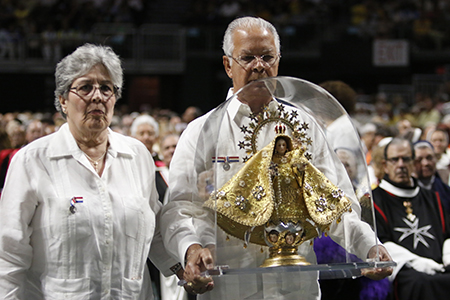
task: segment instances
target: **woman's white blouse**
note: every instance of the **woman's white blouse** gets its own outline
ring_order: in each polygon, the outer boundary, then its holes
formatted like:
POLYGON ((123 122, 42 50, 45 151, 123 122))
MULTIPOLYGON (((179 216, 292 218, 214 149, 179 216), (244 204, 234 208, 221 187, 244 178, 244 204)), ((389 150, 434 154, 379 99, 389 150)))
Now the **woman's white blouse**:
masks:
POLYGON ((108 130, 109 146, 104 170, 101 178, 95 171, 84 154, 79 148, 70 132, 67 123, 56 133, 42 138, 21 149, 14 157, 9 168, 5 186, 0 203, 0 299, 152 299, 152 294, 148 276, 144 271, 150 248, 150 257, 165 275, 171 275, 169 268, 177 262, 170 258, 163 246, 159 228, 155 228, 161 208, 154 182, 155 171, 152 157, 143 144, 136 140, 108 130), (71 201, 75 197, 76 202, 74 212, 70 211, 71 201))

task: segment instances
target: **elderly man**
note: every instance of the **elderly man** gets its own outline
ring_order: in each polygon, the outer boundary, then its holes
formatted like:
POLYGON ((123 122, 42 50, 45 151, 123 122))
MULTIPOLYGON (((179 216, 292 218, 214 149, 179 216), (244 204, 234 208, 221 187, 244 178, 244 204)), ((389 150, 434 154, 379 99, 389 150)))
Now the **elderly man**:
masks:
MULTIPOLYGON (((221 187, 230 177, 242 168, 246 155, 245 150, 239 147, 238 142, 244 138, 243 128, 249 125, 252 116, 261 111, 263 105, 267 105, 269 110, 281 107, 277 100, 271 98, 267 102, 255 97, 250 100, 241 95, 229 101, 190 123, 181 136, 171 164, 169 189, 170 201, 165 207, 161 226, 164 233, 165 245, 169 252, 181 261, 186 261, 185 279, 196 293, 210 292, 200 296, 201 299, 319 299, 320 295, 316 273, 301 272, 291 273, 230 275, 212 278, 205 278, 200 275, 201 271, 212 268, 214 264, 227 264, 231 268, 258 268, 267 256, 267 252, 260 246, 250 243, 244 247, 242 241, 227 235, 221 228, 217 229, 217 234, 209 222, 214 221, 214 217, 202 208, 202 188, 208 190, 209 183, 215 180, 207 175, 211 168, 211 150, 216 168, 216 186, 221 187), (218 261, 214 261, 210 249, 214 249, 218 261), (212 125, 222 128, 217 132, 212 132, 212 125)), ((225 32, 223 47, 224 52, 223 63, 227 75, 232 79, 233 87, 228 94, 228 98, 252 81, 277 75, 280 56, 280 42, 276 29, 269 23, 260 18, 244 17, 232 21, 225 32)), ((361 221, 358 216, 361 210, 356 200, 352 204, 353 212, 342 215, 342 221, 339 225, 335 223, 330 228, 330 236, 338 239, 342 232, 348 230, 352 238, 350 248, 363 259, 376 257, 374 235, 369 226, 361 221)), ((326 142, 312 119, 300 111, 296 111, 302 122, 308 122, 312 125, 306 129, 307 133, 315 141, 309 150, 317 154, 311 162, 317 167, 324 170, 332 166, 337 168, 324 174, 333 182, 354 197, 352 186, 347 176, 340 176, 345 170, 334 153, 328 149, 326 142)), ((314 264, 316 259, 310 242, 301 244, 298 251, 314 264)), ((271 130, 259 135, 258 143, 265 146, 273 140, 275 133, 271 130)), ((382 278, 391 273, 390 269, 376 269, 371 275, 375 278, 382 278)), ((379 257, 383 260, 390 260, 390 256, 384 248, 380 247, 379 257)))
POLYGON ((377 221, 378 237, 384 244, 398 265, 391 278, 396 281, 394 285, 398 299, 446 299, 450 291, 450 275, 448 267, 450 263, 450 229, 447 216, 443 212, 443 208, 440 201, 433 192, 420 187, 412 176, 415 155, 413 146, 408 140, 395 138, 385 147, 384 160, 385 176, 373 192, 377 221))
POLYGON ((450 187, 442 181, 441 176, 448 177, 448 170, 436 170, 436 163, 437 159, 432 145, 427 141, 422 140, 414 143, 415 157, 414 165, 415 167, 415 173, 420 187, 433 191, 442 203, 448 214, 450 211, 450 187))
MULTIPOLYGON (((449 139, 447 131, 443 129, 439 128, 438 129, 432 130, 428 132, 426 139, 433 145, 437 160, 436 165, 437 170, 443 170, 448 171, 450 168, 450 155, 446 152, 449 144, 449 139)), ((449 183, 448 181, 449 177, 442 179, 446 182, 449 183)))

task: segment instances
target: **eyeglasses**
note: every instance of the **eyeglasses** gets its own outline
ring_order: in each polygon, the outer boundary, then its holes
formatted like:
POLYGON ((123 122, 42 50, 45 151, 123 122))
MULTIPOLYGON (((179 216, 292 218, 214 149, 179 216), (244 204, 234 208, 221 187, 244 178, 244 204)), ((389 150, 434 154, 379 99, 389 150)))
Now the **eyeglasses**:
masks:
POLYGON ((263 67, 268 68, 273 66, 278 60, 281 56, 280 54, 274 55, 269 55, 241 55, 236 58, 231 56, 227 56, 233 59, 234 60, 243 68, 247 70, 248 69, 256 65, 259 60, 262 63, 263 67))
POLYGON ((71 90, 71 91, 80 97, 84 100, 87 101, 91 99, 95 93, 95 90, 98 89, 99 90, 101 95, 104 97, 104 101, 108 101, 112 96, 117 94, 119 88, 111 84, 100 84, 99 86, 95 86, 89 83, 85 83, 69 89, 71 90))
POLYGON ((412 161, 412 157, 404 156, 406 157, 397 157, 387 158, 386 161, 391 162, 389 163, 395 164, 399 162, 400 160, 400 158, 403 162, 404 163, 410 163, 412 161))

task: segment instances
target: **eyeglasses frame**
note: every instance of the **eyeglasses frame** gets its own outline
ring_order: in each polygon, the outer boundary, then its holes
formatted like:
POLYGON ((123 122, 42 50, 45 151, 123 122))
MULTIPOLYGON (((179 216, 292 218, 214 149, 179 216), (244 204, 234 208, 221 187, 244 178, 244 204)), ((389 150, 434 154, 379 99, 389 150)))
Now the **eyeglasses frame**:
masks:
MULTIPOLYGON (((99 90, 103 98, 107 97, 105 96, 104 96, 102 92, 100 90, 100 85, 96 86, 97 85, 92 85, 94 89, 91 92, 92 96, 88 99, 87 99, 79 94, 76 90, 82 85, 84 85, 85 84, 81 84, 74 87, 70 88, 69 87, 69 92, 72 92, 85 101, 91 101, 95 93, 95 90, 99 90)), ((113 95, 116 96, 117 96, 118 91, 120 88, 114 85, 113 86, 113 92, 108 98, 104 99, 105 102, 109 100, 113 95)))
MULTIPOLYGON (((278 52, 274 61, 271 65, 264 61, 263 58, 264 56, 268 56, 264 54, 262 55, 246 55, 248 56, 252 56, 258 61, 260 60, 264 66, 264 64, 267 64, 267 68, 269 68, 275 65, 280 58, 281 60, 281 54, 279 53, 278 52)), ((239 58, 243 56, 241 55, 236 58, 230 55, 228 55, 226 56, 232 59, 240 66, 245 70, 248 70, 253 63, 253 59, 252 61, 247 67, 243 66, 239 61, 239 58)))

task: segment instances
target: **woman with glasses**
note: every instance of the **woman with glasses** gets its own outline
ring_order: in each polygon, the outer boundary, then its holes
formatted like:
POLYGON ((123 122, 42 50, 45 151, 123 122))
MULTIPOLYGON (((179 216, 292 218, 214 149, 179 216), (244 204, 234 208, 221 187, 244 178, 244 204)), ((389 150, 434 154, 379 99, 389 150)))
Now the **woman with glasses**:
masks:
POLYGON ((152 299, 151 285, 145 266, 147 255, 166 276, 172 274, 171 269, 180 273, 182 269, 167 254, 163 246, 157 223, 161 206, 154 183, 155 173, 152 157, 144 145, 135 139, 118 134, 109 129, 116 101, 120 98, 123 76, 120 59, 109 47, 86 44, 62 60, 56 67, 55 107, 68 120, 57 132, 35 141, 20 150, 12 161, 0 203, 0 299, 152 299))

